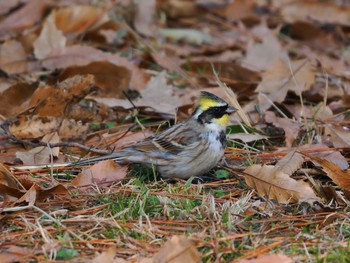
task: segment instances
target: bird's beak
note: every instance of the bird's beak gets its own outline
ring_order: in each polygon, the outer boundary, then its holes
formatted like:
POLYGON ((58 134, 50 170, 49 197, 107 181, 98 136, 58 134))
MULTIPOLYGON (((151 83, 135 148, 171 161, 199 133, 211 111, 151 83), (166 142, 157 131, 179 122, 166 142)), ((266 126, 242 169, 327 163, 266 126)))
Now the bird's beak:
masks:
POLYGON ((232 106, 228 106, 227 110, 226 108, 226 113, 230 114, 238 110, 236 108, 232 106))

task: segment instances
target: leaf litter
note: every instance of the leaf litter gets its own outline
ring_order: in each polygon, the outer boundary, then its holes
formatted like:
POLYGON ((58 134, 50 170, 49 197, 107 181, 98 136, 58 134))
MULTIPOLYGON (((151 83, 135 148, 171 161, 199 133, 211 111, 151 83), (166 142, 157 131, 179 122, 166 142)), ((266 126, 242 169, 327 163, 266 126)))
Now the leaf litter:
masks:
POLYGON ((10 261, 40 261, 54 260, 102 262, 261 262, 346 261, 349 257, 349 150, 349 49, 346 43, 350 6, 343 1, 183 1, 179 0, 153 1, 108 1, 92 4, 88 1, 9 1, 0 3, 0 125, 1 253, 10 261), (120 166, 112 161, 104 161, 90 167, 67 167, 63 166, 83 156, 112 152, 158 132, 188 117, 199 90, 209 91, 232 102, 240 113, 233 116, 225 158, 214 171, 208 173, 210 179, 198 182, 177 180, 170 182, 158 178, 154 171, 137 166, 120 166))

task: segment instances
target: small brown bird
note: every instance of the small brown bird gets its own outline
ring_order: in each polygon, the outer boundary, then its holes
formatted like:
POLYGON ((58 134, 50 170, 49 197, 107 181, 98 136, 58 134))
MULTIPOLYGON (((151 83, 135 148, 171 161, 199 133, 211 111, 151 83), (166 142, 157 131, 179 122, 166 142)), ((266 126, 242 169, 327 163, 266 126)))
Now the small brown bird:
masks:
POLYGON ((123 148, 122 150, 114 153, 77 162, 69 166, 77 166, 95 163, 99 161, 110 159, 114 160, 119 163, 136 163, 145 164, 151 167, 155 167, 163 178, 181 178, 186 179, 192 176, 199 176, 209 171, 216 166, 219 160, 223 157, 226 146, 226 137, 225 130, 229 120, 229 115, 237 110, 220 98, 208 92, 202 91, 196 109, 186 121, 177 124, 157 135, 149 137, 131 146, 123 148))

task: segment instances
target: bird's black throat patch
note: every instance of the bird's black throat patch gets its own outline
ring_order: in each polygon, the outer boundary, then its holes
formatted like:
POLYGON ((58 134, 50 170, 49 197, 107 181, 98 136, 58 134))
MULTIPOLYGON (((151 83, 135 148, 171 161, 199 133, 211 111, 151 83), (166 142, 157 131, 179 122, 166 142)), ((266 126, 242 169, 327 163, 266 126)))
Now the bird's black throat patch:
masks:
POLYGON ((224 131, 221 131, 217 136, 217 138, 215 139, 219 140, 222 145, 223 149, 225 149, 227 145, 226 135, 224 131))

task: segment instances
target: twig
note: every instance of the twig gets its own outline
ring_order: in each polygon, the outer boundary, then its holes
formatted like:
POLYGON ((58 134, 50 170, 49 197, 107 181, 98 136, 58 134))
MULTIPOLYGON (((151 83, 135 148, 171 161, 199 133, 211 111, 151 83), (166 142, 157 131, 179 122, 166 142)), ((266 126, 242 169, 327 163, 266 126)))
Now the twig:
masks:
POLYGON ((7 134, 7 138, 14 143, 27 145, 35 147, 42 146, 53 148, 56 147, 77 147, 90 152, 101 154, 110 154, 111 152, 107 150, 98 149, 75 142, 61 142, 57 143, 37 142, 33 142, 29 140, 20 139, 11 134, 7 134))

